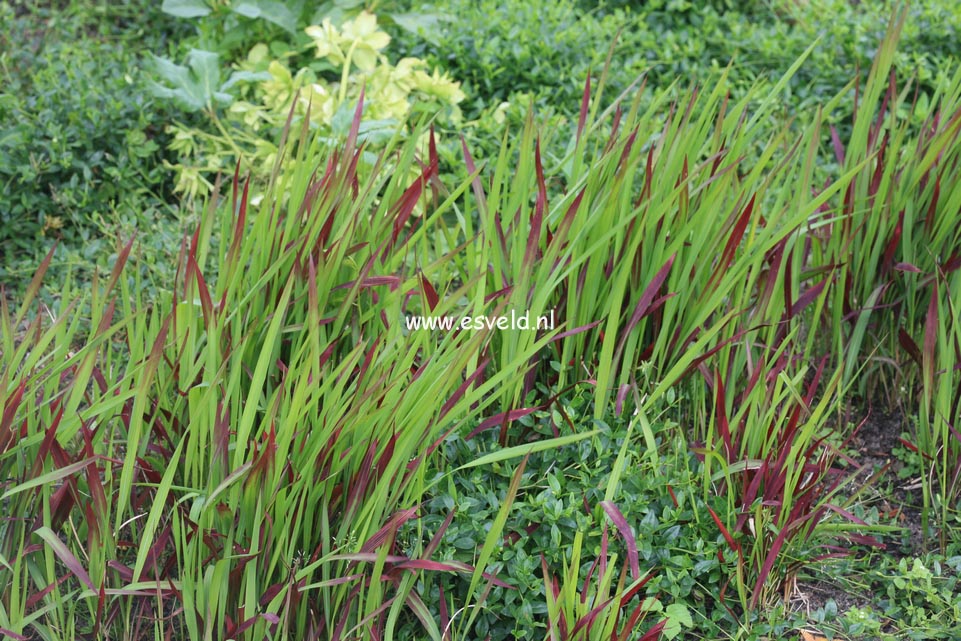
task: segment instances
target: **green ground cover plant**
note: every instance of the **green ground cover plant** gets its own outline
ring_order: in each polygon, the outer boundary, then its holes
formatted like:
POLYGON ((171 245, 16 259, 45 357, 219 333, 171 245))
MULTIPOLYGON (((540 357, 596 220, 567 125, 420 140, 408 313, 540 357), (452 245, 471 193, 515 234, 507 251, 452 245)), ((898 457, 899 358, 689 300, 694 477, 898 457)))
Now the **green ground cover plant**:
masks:
MULTIPOLYGON (((420 38, 401 31, 396 32, 399 47, 446 68, 462 83, 468 98, 463 107, 467 119, 478 123, 473 133, 475 150, 487 156, 495 154, 498 140, 496 118, 522 122, 530 103, 549 127, 575 120, 581 81, 589 72, 600 73, 610 53, 612 96, 617 95, 644 73, 649 89, 679 83, 685 87, 704 81, 733 60, 730 91, 738 98, 757 81, 776 82, 813 43, 817 43, 807 62, 791 76, 783 107, 790 116, 811 116, 817 106, 834 98, 858 71, 865 75, 886 28, 886 20, 897 3, 886 0, 870 0, 855 3, 844 0, 815 0, 800 2, 682 2, 659 0, 640 2, 548 2, 472 2, 456 0, 452 3, 409 2, 410 12, 439 16, 438 22, 425 25, 420 38), (614 51, 608 51, 615 33, 614 51)), ((902 77, 915 76, 927 99, 947 82, 957 57, 950 53, 961 23, 954 9, 938 1, 911 2, 900 49, 896 52, 895 67, 902 77)), ((836 126, 846 129, 854 109, 853 96, 848 92, 837 113, 828 115, 836 126)))
POLYGON ((59 5, 13 2, 0 3, 0 80, 4 86, 0 102, 0 200, 0 284, 13 291, 29 281, 37 262, 56 241, 61 241, 54 270, 67 261, 87 266, 104 260, 112 240, 102 241, 105 231, 109 238, 116 232, 116 218, 137 218, 145 227, 149 220, 171 220, 172 193, 161 163, 166 156, 165 110, 146 93, 146 80, 140 62, 143 56, 130 48, 137 40, 161 48, 167 35, 162 14, 150 10, 149 3, 127 1, 96 7, 70 2, 59 5), (148 19, 153 21, 149 30, 140 26, 148 19))
MULTIPOLYGON (((215 115, 218 96, 251 81, 246 99, 263 102, 262 69, 220 66, 255 37, 281 43, 266 52, 281 61, 295 41, 327 47, 320 64, 343 64, 324 90, 338 93, 341 129, 314 122, 290 90, 259 135, 275 150, 248 173, 241 158, 212 183, 169 265, 123 237, 108 272, 51 277, 53 250, 13 302, 0 296, 0 510, 0 603, 0 635, 12 639, 624 639, 806 638, 810 627, 837 638, 952 638, 957 635, 959 422, 958 330, 961 71, 928 85, 900 65, 919 9, 895 10, 863 76, 851 73, 817 105, 786 104, 821 45, 810 40, 782 71, 755 83, 720 65, 699 85, 623 92, 615 59, 583 74, 561 119, 543 121, 534 110, 505 117, 495 153, 485 153, 477 123, 445 121, 413 91, 393 126, 372 137, 375 83, 349 81, 369 63, 399 68, 379 57, 386 37, 359 7, 343 2, 317 21, 305 2, 270 14, 270 3, 166 1, 163 9, 197 23, 197 34, 169 51, 165 90, 215 115), (851 408, 886 394, 916 416, 900 443, 920 495, 918 548, 905 547, 897 511, 872 503, 873 485, 891 466, 863 464, 851 408), (556 318, 554 326, 532 329, 418 330, 410 318, 494 318, 514 312, 556 318), (844 586, 868 600, 795 609, 805 586, 834 579, 832 569, 855 576, 844 586)), ((591 32, 581 21, 631 17, 632 9, 558 7, 545 19, 563 33, 591 32)), ((643 15, 696 23, 693 13, 651 2, 643 15)), ((381 12, 427 37, 425 13, 381 12)), ((733 20, 731 7, 719 2, 705 19, 733 20)), ((770 22, 801 19, 783 4, 770 22)))

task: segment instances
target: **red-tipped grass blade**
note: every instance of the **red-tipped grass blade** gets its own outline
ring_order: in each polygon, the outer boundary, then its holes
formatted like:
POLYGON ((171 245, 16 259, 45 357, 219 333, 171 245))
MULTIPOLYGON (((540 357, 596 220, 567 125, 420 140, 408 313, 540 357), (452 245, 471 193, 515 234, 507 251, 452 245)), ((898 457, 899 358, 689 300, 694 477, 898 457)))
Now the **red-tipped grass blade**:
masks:
POLYGON ((375 551, 392 536, 402 524, 412 519, 417 518, 418 505, 396 513, 373 535, 363 545, 361 551, 364 553, 371 553, 375 551))
POLYGON ((487 205, 486 198, 475 162, 468 149, 463 136, 461 136, 461 143, 468 175, 473 176, 471 183, 479 209, 484 213, 487 209, 487 205))
POLYGON ((706 506, 712 518, 719 529, 729 548, 740 556, 740 546, 735 541, 727 529, 720 520, 718 516, 710 506, 706 506))
POLYGON ((742 239, 753 211, 756 199, 756 194, 752 194, 751 198, 742 211, 740 215, 735 221, 727 241, 724 248, 719 262, 707 284, 706 291, 711 291, 716 279, 727 270, 734 257, 735 252, 742 239))
POLYGON ((430 311, 434 310, 439 302, 439 297, 436 290, 426 278, 425 274, 421 273, 420 276, 420 281, 422 293, 430 311))
POLYGON ((532 268, 538 253, 538 248, 542 234, 542 230, 545 210, 547 206, 547 197, 546 186, 541 158, 539 138, 535 143, 535 168, 538 192, 536 197, 534 214, 531 219, 523 261, 524 268, 528 270, 532 268))
POLYGON ((657 623, 640 638, 639 641, 656 641, 660 638, 664 628, 669 620, 663 619, 657 623))
POLYGON ((668 277, 676 257, 676 252, 663 264, 642 293, 620 338, 615 353, 615 362, 619 359, 630 334, 643 317, 652 312, 652 303, 660 290, 664 282, 668 277))
POLYGON ((98 590, 91 580, 87 572, 78 560, 54 532, 49 528, 44 526, 37 529, 35 534, 45 541, 47 544, 77 579, 87 587, 92 590, 98 590))
POLYGON ((923 344, 923 372, 926 394, 929 398, 934 385, 934 377, 936 365, 935 360, 936 356, 935 352, 937 343, 938 323, 938 306, 939 290, 937 280, 934 280, 926 316, 923 344))
POLYGON ((523 408, 500 413, 484 420, 473 430, 468 435, 465 440, 469 440, 481 432, 489 428, 496 426, 503 426, 511 422, 528 415, 543 408, 543 406, 535 406, 537 407, 523 408))
POLYGON ((617 507, 611 501, 602 501, 601 504, 605 512, 612 521, 623 539, 627 548, 628 557, 631 573, 635 579, 641 579, 640 574, 637 547, 634 535, 626 519, 617 507))

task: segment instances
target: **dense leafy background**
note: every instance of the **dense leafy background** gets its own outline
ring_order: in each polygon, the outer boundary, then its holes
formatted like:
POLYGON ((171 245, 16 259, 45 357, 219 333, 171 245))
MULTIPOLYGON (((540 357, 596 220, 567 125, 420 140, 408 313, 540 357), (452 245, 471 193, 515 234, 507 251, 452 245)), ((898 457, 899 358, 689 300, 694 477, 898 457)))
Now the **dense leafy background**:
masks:
POLYGON ((149 49, 163 50, 183 29, 150 2, 126 1, 90 6, 65 2, 63 6, 28 3, 0 3, 0 81, 3 85, 0 108, 0 247, 4 256, 0 277, 8 288, 30 275, 39 257, 57 240, 65 242, 60 257, 65 260, 94 263, 101 247, 102 229, 112 236, 120 221, 134 219, 144 223, 170 217, 166 211, 174 204, 169 175, 162 162, 173 157, 166 151, 167 137, 164 130, 172 112, 147 94, 143 62, 149 49))

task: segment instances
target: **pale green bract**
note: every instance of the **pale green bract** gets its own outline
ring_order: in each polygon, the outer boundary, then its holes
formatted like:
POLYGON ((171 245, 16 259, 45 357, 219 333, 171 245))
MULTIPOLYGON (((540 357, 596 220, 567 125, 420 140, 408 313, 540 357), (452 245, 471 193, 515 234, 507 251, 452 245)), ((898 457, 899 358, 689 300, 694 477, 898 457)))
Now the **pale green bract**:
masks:
POLYGON ((458 105, 466 98, 460 84, 438 69, 428 69, 425 61, 409 56, 392 63, 385 52, 391 37, 379 28, 376 15, 365 10, 338 27, 328 18, 303 30, 311 39, 315 57, 333 65, 340 79, 333 80, 308 66, 293 67, 284 58, 271 58, 267 44, 255 44, 227 81, 221 83, 221 66, 216 53, 192 49, 182 66, 164 58, 155 57, 155 70, 164 83, 152 83, 155 96, 173 101, 186 111, 204 111, 212 121, 213 131, 204 131, 176 123, 167 128, 174 138, 169 147, 184 159, 172 167, 178 175, 175 190, 192 199, 210 193, 213 175, 232 169, 238 158, 255 179, 267 177, 277 160, 276 139, 290 116, 296 123, 307 119, 315 129, 334 137, 346 135, 347 128, 338 126, 338 122, 349 122, 362 92, 364 121, 378 124, 361 132, 361 139, 373 153, 396 131, 405 132, 413 109, 433 111, 442 123, 457 124, 462 120, 458 105))

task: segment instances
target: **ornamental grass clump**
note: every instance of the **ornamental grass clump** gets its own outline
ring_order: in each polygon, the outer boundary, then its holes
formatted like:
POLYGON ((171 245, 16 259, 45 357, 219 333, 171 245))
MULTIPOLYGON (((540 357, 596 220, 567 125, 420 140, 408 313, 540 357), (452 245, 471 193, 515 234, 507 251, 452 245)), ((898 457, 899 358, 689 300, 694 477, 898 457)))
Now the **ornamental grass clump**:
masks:
POLYGON ((797 573, 808 563, 851 553, 852 545, 881 546, 876 539, 861 532, 868 525, 844 508, 847 498, 842 491, 860 470, 845 472, 837 466, 836 429, 831 429, 833 415, 838 415, 840 369, 827 381, 823 381, 830 358, 824 357, 810 369, 790 343, 760 350, 759 356, 742 376, 729 373, 726 380, 716 369, 708 383, 715 395, 715 405, 708 428, 708 447, 695 449, 704 459, 702 470, 705 502, 711 504, 711 496, 722 497, 723 516, 708 508, 730 551, 737 572, 721 586, 721 601, 732 583, 742 612, 769 608, 781 599, 788 601, 795 592, 797 573), (825 546, 815 555, 815 544, 825 546))
MULTIPOLYGON (((368 178, 357 177, 359 108, 348 139, 334 151, 302 129, 291 172, 274 171, 271 190, 256 210, 249 201, 248 184, 235 175, 230 199, 212 199, 191 238, 185 238, 172 294, 149 302, 140 298, 141 284, 123 270, 133 243, 126 244, 105 287, 96 282, 80 300, 90 305, 89 321, 73 313, 75 290, 65 282, 58 308, 34 310, 30 297, 15 314, 3 307, 1 468, 4 514, 16 515, 0 523, 0 632, 19 639, 35 633, 49 639, 88 634, 117 638, 350 638, 360 634, 383 638, 401 617, 415 617, 430 638, 440 638, 417 588, 416 575, 424 571, 464 573, 478 587, 493 579, 471 566, 430 560, 442 531, 402 545, 394 538, 399 527, 417 518, 430 458, 445 435, 491 410, 497 387, 517 387, 522 366, 550 337, 543 337, 509 367, 486 373, 483 383, 475 383, 487 364, 479 356, 490 332, 407 332, 404 309, 445 313, 464 290, 451 290, 442 299, 427 286, 421 269, 439 269, 449 258, 432 250, 427 230, 437 227, 451 204, 432 198, 426 186, 436 176, 436 155, 418 163, 412 142, 396 148, 396 136, 368 178), (387 154, 402 166, 420 166, 421 178, 409 185, 405 172, 384 172, 387 154), (405 223, 417 202, 430 202, 430 213, 416 230, 405 223)), ((46 262, 29 290, 35 295, 46 262)))
MULTIPOLYGON (((134 240, 121 245, 113 272, 81 292, 68 278, 48 308, 35 300, 49 255, 15 311, 0 296, 0 505, 11 517, 0 521, 0 635, 24 638, 391 639, 403 629, 435 641, 472 636, 490 587, 503 580, 486 572, 499 553, 527 458, 517 467, 471 563, 434 558, 451 520, 430 531, 419 523, 421 503, 450 475, 597 436, 586 418, 547 412, 572 385, 590 385, 594 419, 629 410, 635 417, 609 471, 604 501, 583 504, 599 528, 613 522, 628 554, 619 561, 602 548, 593 571, 577 548, 562 568, 543 566, 545 600, 531 629, 550 638, 625 638, 656 606, 640 594, 648 569, 639 565, 631 506, 614 500, 633 447, 657 470, 662 448, 649 418, 680 385, 684 390, 683 435, 703 458, 701 494, 711 513, 697 516, 728 546, 740 613, 749 618, 791 588, 794 558, 831 539, 873 544, 851 531, 866 526, 836 500, 842 479, 834 464, 833 423, 874 332, 918 361, 923 404, 917 443, 927 462, 925 500, 945 523, 959 491, 957 277, 958 138, 961 77, 928 111, 930 127, 916 135, 873 114, 877 100, 904 106, 887 77, 899 23, 895 19, 870 76, 850 143, 833 145, 843 169, 826 187, 812 184, 828 117, 840 96, 807 119, 772 131, 782 93, 803 58, 773 87, 758 86, 735 104, 728 99, 724 73, 713 87, 661 93, 642 111, 640 97, 600 110, 607 73, 587 81, 565 155, 547 155, 532 116, 487 165, 462 144, 466 180, 452 186, 441 181, 436 138, 423 122, 373 140, 363 119, 377 82, 339 84, 337 114, 347 104, 343 135, 316 129, 294 86, 276 105, 286 109, 275 155, 257 182, 236 171, 226 187, 214 189, 192 234, 182 240, 174 281, 160 298, 145 301, 140 271, 127 269, 134 240), (455 430, 466 439, 497 428, 501 449, 454 470, 436 453, 455 430), (557 319, 553 326, 505 329, 484 322, 425 330, 409 318, 493 319, 513 314, 557 319), (536 413, 550 414, 554 439, 538 440, 512 424, 536 413), (887 301, 884 294, 904 275, 902 298, 887 301), (463 583, 445 593, 436 573, 463 583)), ((366 67, 384 44, 368 21, 311 31, 335 62, 366 67)), ((668 619, 637 630, 678 633, 688 611, 663 609, 668 619)))
MULTIPOLYGON (((506 142, 485 181, 465 146, 467 170, 477 175, 464 199, 465 265, 488 265, 469 302, 476 309, 496 298, 538 316, 555 311, 563 326, 546 351, 526 362, 523 387, 500 390, 503 412, 480 427, 499 427, 502 445, 511 440, 510 423, 538 409, 530 405, 540 385, 561 389, 585 381, 595 389, 595 419, 630 406, 637 414, 638 437, 630 441, 656 463, 659 450, 646 414, 698 370, 706 375, 707 387, 696 386, 684 415, 690 440, 704 456, 704 502, 726 495, 729 505, 712 519, 731 547, 738 605, 743 613, 768 606, 789 587, 798 566, 787 561, 796 551, 824 538, 873 543, 848 531, 864 525, 832 502, 844 477, 833 467, 834 453, 826 444, 831 416, 840 403, 840 377, 832 359, 812 361, 818 335, 801 330, 824 313, 829 282, 822 271, 807 270, 809 226, 863 167, 857 164, 824 190, 811 190, 822 124, 820 111, 809 123, 781 130, 768 140, 761 125, 790 76, 766 92, 760 87, 733 107, 725 98, 723 75, 715 88, 691 92, 672 102, 664 97, 642 113, 638 102, 601 114, 598 106, 604 79, 594 94, 588 82, 569 153, 549 166, 542 157, 537 133, 530 119, 520 136, 506 142)), ((495 333, 486 352, 497 369, 530 349, 538 333, 495 333)), ((552 625, 581 616, 553 604, 552 625)), ((612 480, 625 472, 618 466, 623 453, 612 463, 612 480)), ((555 435, 578 428, 557 423, 555 435)), ((578 582, 565 570, 566 585, 578 582)))
MULTIPOLYGON (((897 95, 889 73, 904 14, 894 16, 868 80, 847 154, 826 119, 841 102, 841 94, 807 119, 771 133, 768 123, 790 73, 766 94, 759 88, 733 107, 726 99, 722 83, 674 101, 654 100, 647 111, 620 103, 598 118, 604 75, 594 95, 588 82, 567 156, 548 164, 540 155, 538 137, 530 121, 511 149, 504 145, 487 181, 473 180, 465 219, 481 242, 467 248, 469 264, 490 265, 474 304, 501 295, 539 315, 555 309, 565 328, 543 356, 528 363, 523 389, 503 389, 502 402, 514 411, 503 414, 502 441, 506 441, 509 421, 522 417, 538 382, 561 388, 581 380, 595 386, 595 418, 601 418, 612 397, 618 410, 632 403, 641 415, 689 374, 700 369, 707 383, 691 393, 689 437, 706 452, 704 486, 730 498, 725 518, 714 518, 738 559, 737 591, 742 611, 754 611, 789 593, 798 565, 787 562, 792 553, 822 536, 873 545, 877 542, 855 532, 868 526, 844 508, 839 492, 845 478, 834 465, 833 417, 863 365, 876 361, 864 339, 869 329, 896 341, 918 362, 954 364, 951 356, 935 356, 935 342, 951 351, 954 338, 929 319, 925 329, 926 359, 913 339, 934 281, 944 284, 959 265, 956 189, 934 177, 957 170, 960 78, 921 111, 929 115, 924 131, 914 132, 897 118, 907 94, 897 95), (829 132, 841 171, 826 185, 813 185, 824 134, 829 132), (883 306, 881 296, 901 273, 907 277, 901 297, 883 306), (610 134, 607 140, 597 134, 603 125, 610 134), (923 260, 917 239, 926 238, 923 260)), ((925 505, 952 506, 950 495, 933 496, 933 491, 957 492, 956 402, 950 402, 951 378, 927 376, 925 403, 941 397, 940 423, 929 410, 920 427, 930 469, 925 505)), ((509 361, 534 338, 529 334, 494 335, 491 359, 509 361)), ((656 448, 646 429, 643 447, 656 448)), ((476 165, 465 149, 469 172, 476 165)))
POLYGON ((940 547, 946 548, 948 527, 955 521, 959 487, 958 384, 955 374, 959 341, 950 328, 958 308, 958 272, 961 267, 961 227, 957 225, 961 202, 961 70, 929 100, 910 85, 900 87, 891 68, 905 13, 893 17, 861 95, 850 140, 843 142, 833 127, 830 131, 832 153, 844 172, 855 171, 837 203, 819 214, 809 238, 808 270, 830 274, 826 314, 809 318, 812 332, 823 326, 821 349, 831 349, 843 366, 843 381, 869 400, 883 392, 889 403, 919 417, 907 446, 920 451, 922 459, 923 521, 926 533, 932 512, 937 517, 940 547))
POLYGON ((921 358, 922 380, 922 394, 916 429, 918 450, 922 457, 923 529, 927 534, 931 513, 936 517, 938 546, 942 552, 947 549, 952 527, 956 527, 959 517, 958 502, 961 497, 961 303, 956 292, 961 291, 961 272, 955 270, 951 275, 940 271, 931 284, 930 298, 926 313, 921 358))
MULTIPOLYGON (((618 406, 641 396, 649 406, 731 341, 752 339, 765 324, 801 323, 800 313, 822 288, 800 271, 806 225, 840 191, 859 166, 815 195, 810 188, 821 122, 819 118, 796 131, 786 126, 768 140, 765 119, 770 117, 790 74, 772 88, 758 87, 737 104, 728 103, 724 74, 713 87, 687 92, 672 100, 666 92, 641 112, 639 99, 600 113, 604 74, 597 90, 586 84, 580 114, 567 155, 549 164, 543 157, 532 120, 514 139, 507 138, 486 179, 474 178, 471 193, 464 197, 465 265, 488 265, 469 304, 476 308, 492 297, 511 298, 513 305, 538 317, 553 312, 565 328, 542 357, 531 362, 523 389, 503 389, 502 402, 514 408, 522 406, 538 379, 560 389, 579 381, 590 381, 595 390, 595 418, 599 418, 614 397, 618 406)), ((535 334, 507 333, 494 336, 489 357, 498 367, 512 361, 536 339, 535 334)), ((466 167, 473 174, 480 171, 465 148, 466 167)))
POLYGON ((546 589, 548 612, 548 641, 599 640, 610 639, 620 641, 636 638, 640 641, 657 641, 669 620, 664 618, 652 625, 645 623, 645 618, 654 609, 652 600, 639 600, 635 605, 630 603, 631 598, 642 590, 653 575, 635 576, 628 582, 628 564, 622 564, 618 571, 617 554, 608 557, 608 538, 605 528, 599 558, 592 563, 582 586, 580 582, 580 573, 583 533, 576 533, 569 564, 565 559, 562 573, 557 577, 550 571, 542 554, 541 561, 546 589))
POLYGON ((889 397, 908 396, 897 403, 911 410, 914 387, 919 381, 920 351, 918 347, 931 287, 939 273, 950 273, 961 267, 961 232, 956 221, 961 202, 961 71, 956 71, 948 84, 938 89, 930 100, 919 94, 913 82, 900 86, 891 68, 905 16, 903 12, 893 19, 863 89, 854 87, 859 96, 850 139, 843 142, 833 125, 830 129, 830 150, 843 173, 858 168, 837 202, 820 214, 810 237, 810 267, 831 271, 830 334, 834 353, 846 355, 844 382, 859 378, 858 391, 867 396, 873 389, 885 390, 889 397))

